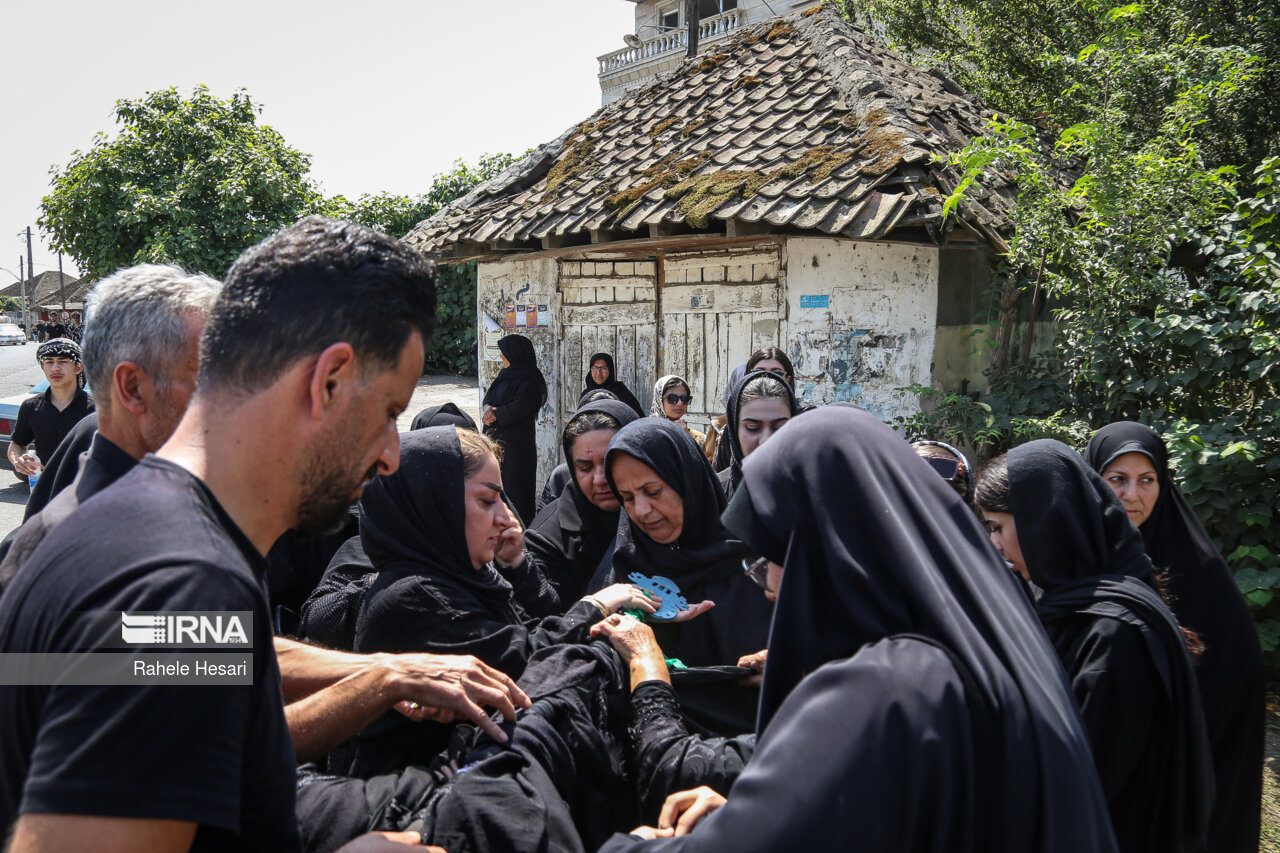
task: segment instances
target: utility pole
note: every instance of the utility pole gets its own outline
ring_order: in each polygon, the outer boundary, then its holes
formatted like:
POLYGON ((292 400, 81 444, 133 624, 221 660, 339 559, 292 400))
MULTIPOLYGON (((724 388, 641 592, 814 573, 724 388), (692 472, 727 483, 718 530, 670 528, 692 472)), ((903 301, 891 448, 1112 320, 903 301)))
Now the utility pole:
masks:
MULTIPOLYGON (((27 249, 27 262, 28 276, 33 280, 32 297, 34 299, 35 295, 34 276, 34 269, 32 249, 32 239, 31 226, 26 227, 27 249)), ((24 322, 26 322, 26 300, 24 295, 24 322)))
POLYGON ((26 305, 27 305, 26 290, 26 276, 23 270, 23 259, 20 254, 19 261, 20 295, 22 310, 23 322, 30 334, 31 325, 27 316, 26 305))
POLYGON ((58 252, 58 267, 60 288, 61 296, 62 310, 65 311, 67 306, 66 305, 65 279, 63 274, 62 259, 62 253, 58 252))
POLYGON ((699 0, 685 0, 684 7, 685 18, 687 27, 687 57, 695 57, 698 51, 699 31, 700 22, 699 17, 699 0))

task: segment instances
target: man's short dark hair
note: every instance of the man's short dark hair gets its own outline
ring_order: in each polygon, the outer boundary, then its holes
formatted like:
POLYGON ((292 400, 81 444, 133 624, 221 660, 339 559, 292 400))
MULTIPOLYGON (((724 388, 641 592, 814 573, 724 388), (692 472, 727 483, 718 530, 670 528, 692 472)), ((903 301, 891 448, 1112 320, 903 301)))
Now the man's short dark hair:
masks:
POLYGON ((252 394, 269 386, 300 359, 319 352, 337 342, 348 342, 366 365, 395 366, 412 331, 418 330, 427 348, 436 323, 435 264, 404 243, 361 225, 310 215, 243 252, 229 270, 221 296, 214 307, 203 340, 199 386, 202 391, 252 394))

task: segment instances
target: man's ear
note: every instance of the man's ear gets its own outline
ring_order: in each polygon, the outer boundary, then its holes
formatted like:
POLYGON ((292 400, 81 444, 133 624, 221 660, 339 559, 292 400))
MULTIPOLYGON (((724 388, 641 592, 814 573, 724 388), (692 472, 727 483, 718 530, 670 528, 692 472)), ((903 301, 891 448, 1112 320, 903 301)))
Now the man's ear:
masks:
POLYGON ((153 383, 144 370, 135 363, 128 361, 117 363, 112 373, 112 382, 109 391, 112 400, 134 415, 143 415, 149 410, 147 396, 153 383))
POLYGON ((309 384, 310 414, 315 419, 321 419, 327 410, 332 408, 354 389, 357 373, 356 357, 352 346, 344 341, 329 346, 318 355, 312 368, 309 384))

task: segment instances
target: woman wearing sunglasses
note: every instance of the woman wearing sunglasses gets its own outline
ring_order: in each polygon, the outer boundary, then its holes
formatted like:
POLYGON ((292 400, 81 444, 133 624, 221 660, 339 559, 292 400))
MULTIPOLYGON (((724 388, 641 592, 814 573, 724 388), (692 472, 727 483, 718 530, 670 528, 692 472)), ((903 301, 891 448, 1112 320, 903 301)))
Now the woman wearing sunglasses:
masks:
POLYGON ((649 416, 666 419, 673 422, 693 438, 699 449, 705 444, 705 434, 689 426, 685 419, 688 408, 692 401, 692 397, 688 383, 681 377, 674 375, 665 375, 656 382, 649 416))

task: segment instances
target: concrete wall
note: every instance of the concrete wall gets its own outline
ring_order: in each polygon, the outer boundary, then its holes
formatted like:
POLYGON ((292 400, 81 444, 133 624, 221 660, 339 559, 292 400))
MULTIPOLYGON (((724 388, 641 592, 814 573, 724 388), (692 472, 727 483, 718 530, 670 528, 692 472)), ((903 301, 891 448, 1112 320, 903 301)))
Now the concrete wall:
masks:
POLYGON ((802 399, 817 404, 851 400, 885 420, 919 411, 919 401, 914 395, 896 396, 895 389, 916 383, 931 385, 937 322, 939 251, 934 247, 820 238, 790 238, 785 245, 785 287, 787 310, 786 347, 795 367, 797 392, 802 399))
MULTIPOLYGON (((537 491, 541 491, 542 485, 560 459, 551 449, 558 445, 559 426, 557 390, 563 381, 559 367, 559 297, 557 291, 557 265, 553 260, 513 260, 500 263, 483 263, 478 265, 477 287, 478 309, 502 326, 505 318, 504 306, 509 302, 548 304, 551 318, 550 326, 531 329, 520 328, 510 331, 529 337, 533 343, 538 365, 548 382, 548 399, 537 420, 537 440, 539 449, 537 491)), ((485 326, 482 321, 478 327, 481 350, 479 361, 479 384, 481 396, 497 376, 502 364, 485 360, 483 350, 485 326)))

